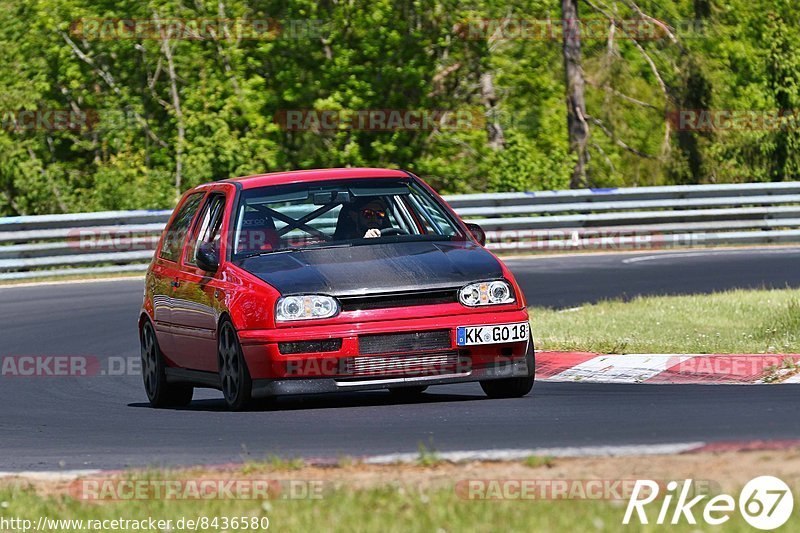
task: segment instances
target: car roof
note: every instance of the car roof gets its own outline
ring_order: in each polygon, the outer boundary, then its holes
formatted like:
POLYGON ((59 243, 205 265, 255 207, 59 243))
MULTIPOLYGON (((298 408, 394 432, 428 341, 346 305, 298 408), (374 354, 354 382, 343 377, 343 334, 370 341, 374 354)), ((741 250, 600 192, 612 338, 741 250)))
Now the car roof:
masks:
POLYGON ((329 169, 301 170, 269 173, 228 179, 223 181, 238 183, 243 189, 247 189, 284 184, 343 179, 376 178, 407 178, 411 175, 407 172, 395 169, 371 168, 333 168, 329 169))

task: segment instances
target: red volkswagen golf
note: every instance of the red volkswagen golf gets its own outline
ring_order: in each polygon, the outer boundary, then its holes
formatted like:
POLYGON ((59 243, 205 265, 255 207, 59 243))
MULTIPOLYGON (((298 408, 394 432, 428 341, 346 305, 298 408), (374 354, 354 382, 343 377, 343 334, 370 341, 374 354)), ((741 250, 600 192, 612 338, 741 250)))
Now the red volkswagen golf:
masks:
POLYGON ((406 171, 380 169, 333 169, 276 173, 206 183, 184 194, 161 238, 146 277, 144 301, 139 323, 145 389, 152 406, 180 406, 190 403, 195 386, 220 389, 230 409, 244 409, 252 399, 282 395, 384 389, 399 395, 416 395, 431 385, 478 381, 489 397, 520 397, 531 391, 534 379, 534 351, 524 296, 506 266, 483 246, 485 238, 479 226, 465 224, 425 182, 406 171))

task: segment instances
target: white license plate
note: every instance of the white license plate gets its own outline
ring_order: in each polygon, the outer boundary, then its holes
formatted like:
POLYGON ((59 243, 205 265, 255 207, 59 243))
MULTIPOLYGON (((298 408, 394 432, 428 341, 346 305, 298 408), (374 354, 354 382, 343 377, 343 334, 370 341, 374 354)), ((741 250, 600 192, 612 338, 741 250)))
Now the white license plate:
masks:
POLYGON ((492 344, 527 341, 529 338, 529 323, 518 323, 514 324, 483 326, 463 326, 457 328, 457 346, 466 346, 492 344))

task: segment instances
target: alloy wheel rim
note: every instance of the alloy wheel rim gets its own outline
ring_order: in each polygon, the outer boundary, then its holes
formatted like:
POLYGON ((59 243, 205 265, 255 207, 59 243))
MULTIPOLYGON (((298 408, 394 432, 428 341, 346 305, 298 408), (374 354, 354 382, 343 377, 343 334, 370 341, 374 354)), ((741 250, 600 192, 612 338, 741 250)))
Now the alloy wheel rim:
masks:
POLYGON ((224 397, 229 402, 233 402, 237 397, 240 385, 240 369, 238 353, 238 347, 236 343, 235 334, 230 326, 226 325, 222 331, 219 350, 221 381, 224 397))
POLYGON ((142 337, 142 358, 144 385, 148 396, 152 398, 155 395, 157 383, 157 359, 158 355, 154 335, 151 327, 148 325, 143 328, 142 337))

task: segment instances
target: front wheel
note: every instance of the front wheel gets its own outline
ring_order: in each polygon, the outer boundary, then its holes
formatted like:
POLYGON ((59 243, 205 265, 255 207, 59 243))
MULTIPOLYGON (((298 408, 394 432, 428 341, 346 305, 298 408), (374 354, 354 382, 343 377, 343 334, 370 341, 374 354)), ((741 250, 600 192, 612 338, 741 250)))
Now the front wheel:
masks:
POLYGON ((185 407, 191 402, 193 395, 193 387, 187 384, 175 383, 168 383, 166 377, 166 366, 152 325, 148 320, 143 326, 140 333, 142 368, 143 381, 146 393, 151 406, 156 408, 169 407, 185 407))
POLYGON ((484 392, 488 397, 497 399, 508 398, 518 398, 527 395, 533 388, 535 377, 535 360, 533 340, 531 337, 528 345, 528 349, 526 355, 526 363, 529 376, 482 381, 481 380, 480 384, 484 392))
POLYGON ((219 328, 218 349, 218 359, 219 373, 222 391, 226 402, 229 408, 236 411, 244 410, 250 405, 252 397, 252 382, 234 326, 229 320, 224 320, 219 328))

